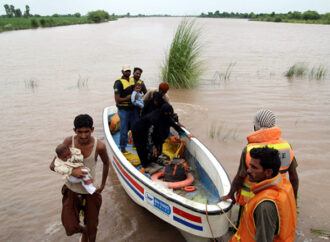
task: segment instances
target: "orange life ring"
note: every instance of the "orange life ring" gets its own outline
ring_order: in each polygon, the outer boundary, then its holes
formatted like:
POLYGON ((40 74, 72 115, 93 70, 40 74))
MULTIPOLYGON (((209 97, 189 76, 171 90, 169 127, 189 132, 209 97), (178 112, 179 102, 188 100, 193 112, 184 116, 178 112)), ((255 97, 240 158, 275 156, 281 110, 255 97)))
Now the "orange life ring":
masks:
POLYGON ((188 186, 184 187, 184 190, 188 192, 192 192, 196 190, 197 189, 193 186, 188 186))
POLYGON ((167 184, 168 188, 175 189, 179 189, 187 186, 192 184, 194 180, 194 178, 191 173, 187 173, 187 178, 185 180, 177 182, 167 182, 159 180, 159 178, 163 177, 165 175, 165 171, 163 170, 152 175, 151 178, 152 181, 159 181, 164 183, 167 184))

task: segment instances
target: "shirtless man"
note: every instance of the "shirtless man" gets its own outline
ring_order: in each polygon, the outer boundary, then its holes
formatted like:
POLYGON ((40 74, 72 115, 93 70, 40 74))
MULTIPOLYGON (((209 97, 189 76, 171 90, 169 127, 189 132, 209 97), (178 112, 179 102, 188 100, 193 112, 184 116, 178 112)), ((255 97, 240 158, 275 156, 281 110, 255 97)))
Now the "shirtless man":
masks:
MULTIPOLYGON (((74 131, 76 135, 67 137, 63 143, 71 147, 80 149, 84 158, 83 162, 85 166, 89 168, 93 177, 95 178, 96 162, 99 155, 103 163, 102 179, 101 184, 92 195, 87 192, 80 183, 72 183, 68 181, 63 185, 62 190, 63 197, 62 202, 62 210, 61 219, 67 235, 70 236, 76 233, 82 233, 82 241, 94 242, 96 240, 96 236, 98 223, 98 217, 102 201, 101 193, 105 186, 109 168, 109 159, 105 144, 93 137, 92 134, 94 130, 93 124, 93 120, 88 114, 81 114, 76 117, 74 121, 74 131), (79 214, 84 200, 85 200, 85 204, 82 209, 84 210, 84 226, 80 225, 79 218, 79 214)), ((88 173, 82 170, 83 166, 73 169, 71 175, 77 178, 82 178, 88 173)), ((50 166, 50 170, 54 171, 55 164, 54 166, 55 157, 50 166)))

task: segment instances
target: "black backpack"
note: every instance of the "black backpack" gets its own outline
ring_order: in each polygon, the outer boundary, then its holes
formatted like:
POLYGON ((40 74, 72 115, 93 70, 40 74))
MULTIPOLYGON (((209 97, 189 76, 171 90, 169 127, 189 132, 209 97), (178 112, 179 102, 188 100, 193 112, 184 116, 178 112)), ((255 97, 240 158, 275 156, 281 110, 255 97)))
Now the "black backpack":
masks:
POLYGON ((165 170, 164 181, 171 182, 183 181, 184 180, 187 178, 187 174, 188 166, 187 162, 183 159, 178 158, 174 158, 173 160, 166 165, 165 170))

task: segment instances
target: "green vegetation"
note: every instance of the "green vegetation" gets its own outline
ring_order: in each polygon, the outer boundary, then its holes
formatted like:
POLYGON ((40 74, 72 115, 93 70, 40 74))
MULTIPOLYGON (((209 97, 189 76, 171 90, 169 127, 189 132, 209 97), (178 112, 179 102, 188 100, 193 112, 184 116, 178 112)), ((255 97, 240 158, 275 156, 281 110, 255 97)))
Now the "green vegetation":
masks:
POLYGON ((320 24, 330 24, 330 13, 322 14, 317 13, 319 12, 309 10, 302 13, 297 11, 285 13, 277 13, 273 12, 269 14, 265 13, 256 14, 252 12, 250 13, 236 13, 232 12, 230 13, 226 12, 220 13, 219 11, 204 13, 203 13, 198 17, 217 18, 244 18, 255 21, 283 22, 296 23, 320 24))
POLYGON ((214 76, 214 79, 217 80, 217 79, 226 81, 230 79, 231 74, 232 70, 235 65, 235 63, 230 63, 227 68, 225 72, 224 73, 220 72, 216 72, 214 76))
POLYGON ((87 17, 90 22, 98 23, 103 22, 105 22, 111 20, 111 18, 109 14, 105 11, 101 10, 96 10, 98 11, 93 11, 88 13, 87 17))
POLYGON ((305 76, 307 72, 307 66, 303 63, 297 63, 290 67, 289 69, 285 74, 286 77, 288 78, 292 78, 296 77, 297 78, 301 78, 305 76))
POLYGON ((30 8, 27 4, 25 11, 23 15, 20 9, 17 9, 12 5, 5 4, 4 7, 7 15, 0 17, 0 32, 7 31, 24 29, 28 29, 42 27, 52 27, 69 25, 80 24, 97 23, 104 22, 117 19, 115 16, 110 16, 106 11, 100 10, 89 12, 87 16, 83 16, 79 13, 69 14, 65 15, 61 15, 56 13, 51 16, 41 16, 37 14, 33 15, 30 12, 30 8))
POLYGON ((310 80, 320 80, 324 79, 327 73, 327 71, 325 67, 321 65, 318 67, 313 67, 310 72, 309 77, 310 80))
POLYGON ((224 124, 217 125, 213 124, 212 124, 209 130, 209 137, 212 139, 216 139, 219 141, 225 142, 229 140, 236 140, 238 136, 238 132, 237 129, 229 128, 224 124))
POLYGON ((311 232, 319 234, 325 236, 325 239, 329 239, 330 237, 330 232, 328 231, 323 230, 319 229, 315 229, 311 228, 311 232))
POLYGON ((79 89, 84 88, 88 88, 88 78, 81 78, 81 77, 80 75, 77 82, 77 86, 79 89))
POLYGON ((195 87, 198 83, 200 77, 204 71, 204 64, 202 60, 200 60, 201 49, 201 45, 199 40, 201 33, 201 29, 196 27, 194 20, 183 19, 180 23, 176 31, 175 35, 171 44, 169 52, 162 67, 162 80, 168 82, 172 87, 177 88, 190 88, 195 87))
POLYGON ((321 80, 325 78, 327 73, 327 72, 326 68, 322 65, 320 65, 317 67, 314 66, 310 71, 308 71, 308 66, 304 63, 297 63, 290 67, 288 71, 286 71, 284 75, 289 79, 298 78, 304 78, 307 74, 309 72, 309 79, 312 80, 321 80))
POLYGON ((38 84, 37 80, 29 79, 31 80, 26 80, 25 83, 25 87, 29 89, 35 90, 38 86, 38 84))

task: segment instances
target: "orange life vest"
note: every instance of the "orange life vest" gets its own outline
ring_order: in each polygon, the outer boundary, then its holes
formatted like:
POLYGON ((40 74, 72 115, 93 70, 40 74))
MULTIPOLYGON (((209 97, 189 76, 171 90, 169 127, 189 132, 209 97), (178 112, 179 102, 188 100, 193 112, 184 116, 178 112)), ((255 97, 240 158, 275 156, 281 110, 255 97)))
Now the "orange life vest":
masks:
POLYGON ((296 203, 291 184, 288 180, 284 178, 279 174, 273 178, 267 179, 254 185, 252 189, 255 195, 244 207, 244 210, 241 217, 239 227, 236 233, 231 237, 230 241, 241 241, 245 242, 256 241, 256 228, 253 214, 257 206, 262 202, 267 200, 275 203, 279 220, 279 225, 278 230, 274 236, 274 241, 283 242, 290 242, 294 241, 297 220, 296 203))
MULTIPOLYGON (((266 146, 273 148, 279 151, 280 158, 281 162, 280 173, 285 177, 293 159, 294 155, 290 145, 286 140, 280 139, 281 133, 280 128, 276 127, 271 127, 273 128, 259 130, 247 136, 248 143, 245 161, 246 163, 246 167, 249 168, 251 159, 250 154, 250 150, 254 148, 260 148, 266 146)), ((251 192, 251 188, 253 185, 253 183, 249 181, 246 175, 242 188, 238 191, 237 198, 237 202, 242 206, 244 206, 248 200, 252 198, 255 195, 251 192)))

